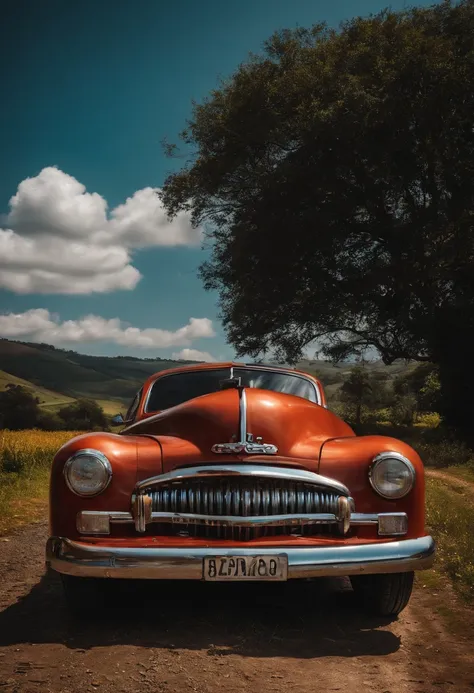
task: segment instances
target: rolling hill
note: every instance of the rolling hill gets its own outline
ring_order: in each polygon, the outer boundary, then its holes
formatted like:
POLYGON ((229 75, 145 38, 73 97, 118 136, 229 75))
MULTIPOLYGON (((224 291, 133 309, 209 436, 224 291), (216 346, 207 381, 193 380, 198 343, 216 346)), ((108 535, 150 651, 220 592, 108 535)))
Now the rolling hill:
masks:
POLYGON ((9 382, 25 386, 38 397, 42 406, 58 407, 79 397, 87 397, 98 401, 107 413, 116 413, 124 404, 128 403, 147 377, 151 374, 178 365, 177 361, 162 359, 151 360, 128 357, 95 357, 55 348, 49 345, 15 342, 0 338, 0 389, 4 389, 9 382))
MULTIPOLYGON (((114 414, 127 404, 147 377, 156 372, 191 362, 162 359, 141 359, 133 357, 111 357, 89 356, 69 350, 58 349, 47 344, 26 343, 0 339, 0 389, 4 389, 8 382, 23 385, 36 394, 42 406, 57 408, 78 397, 87 397, 98 401, 108 414, 114 414)), ((330 399, 336 395, 337 391, 348 375, 353 364, 349 363, 334 364, 317 360, 304 360, 297 365, 300 369, 313 373, 320 378, 330 399)), ((386 367, 380 360, 368 364, 368 368, 389 381, 416 364, 397 363, 386 367)))

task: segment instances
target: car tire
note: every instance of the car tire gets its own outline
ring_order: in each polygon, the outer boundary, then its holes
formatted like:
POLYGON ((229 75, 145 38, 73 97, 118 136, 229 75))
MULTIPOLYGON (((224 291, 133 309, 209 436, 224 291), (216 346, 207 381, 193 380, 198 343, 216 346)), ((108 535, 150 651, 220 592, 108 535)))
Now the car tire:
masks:
POLYGON ((98 579, 73 576, 62 574, 61 579, 67 607, 71 615, 75 617, 80 617, 86 614, 89 615, 104 606, 104 596, 101 583, 98 579))
POLYGON ((396 617, 407 605, 411 596, 414 578, 414 572, 403 572, 405 573, 381 574, 362 576, 351 576, 350 580, 354 591, 361 601, 365 611, 372 615, 387 617, 396 617))

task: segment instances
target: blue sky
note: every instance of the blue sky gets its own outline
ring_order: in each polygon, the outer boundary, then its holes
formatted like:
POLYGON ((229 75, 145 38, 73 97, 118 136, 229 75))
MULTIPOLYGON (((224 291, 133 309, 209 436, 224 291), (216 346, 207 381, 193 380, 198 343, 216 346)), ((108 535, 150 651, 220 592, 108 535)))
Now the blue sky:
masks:
MULTIPOLYGON (((203 351, 219 359, 233 358, 218 320, 215 295, 204 292, 195 270, 207 255, 184 218, 171 229, 162 225, 153 237, 159 213, 149 189, 159 187, 175 164, 163 156, 160 143, 163 137, 175 140, 191 110, 191 100, 202 100, 222 76, 230 74, 250 51, 258 52, 264 40, 279 28, 310 25, 323 20, 333 26, 352 16, 378 12, 389 3, 380 0, 180 0, 170 3, 158 0, 83 0, 74 3, 61 0, 8 0, 2 4, 0 59, 3 93, 0 115, 0 213, 4 214, 0 248, 0 336, 45 341, 91 354, 153 356, 190 355, 186 349, 203 351), (133 201, 117 212, 109 231, 103 231, 100 220, 129 198, 133 201), (15 203, 9 209, 9 200, 16 194, 15 203)), ((410 3, 392 0, 391 7, 399 10, 410 3)))

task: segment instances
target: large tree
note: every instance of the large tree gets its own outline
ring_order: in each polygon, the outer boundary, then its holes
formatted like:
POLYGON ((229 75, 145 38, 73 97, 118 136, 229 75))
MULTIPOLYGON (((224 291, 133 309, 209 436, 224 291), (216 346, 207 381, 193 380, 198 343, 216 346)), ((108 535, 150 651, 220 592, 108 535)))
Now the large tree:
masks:
MULTIPOLYGON (((474 0, 463 0, 456 4, 446 1, 430 8, 396 12, 387 11, 367 19, 355 18, 334 31, 323 26, 276 33, 266 44, 262 55, 252 57, 201 104, 197 104, 182 138, 190 156, 181 169, 167 178, 161 196, 170 216, 189 209, 196 225, 207 222, 207 233, 212 245, 212 257, 200 270, 206 287, 219 292, 221 312, 228 337, 238 354, 256 356, 269 351, 292 362, 315 340, 336 358, 374 346, 387 364, 398 358, 432 361, 439 364, 448 420, 460 423, 460 401, 472 400, 474 377, 459 383, 459 340, 467 355, 474 332, 474 0)), ((472 405, 462 425, 468 425, 472 405)))

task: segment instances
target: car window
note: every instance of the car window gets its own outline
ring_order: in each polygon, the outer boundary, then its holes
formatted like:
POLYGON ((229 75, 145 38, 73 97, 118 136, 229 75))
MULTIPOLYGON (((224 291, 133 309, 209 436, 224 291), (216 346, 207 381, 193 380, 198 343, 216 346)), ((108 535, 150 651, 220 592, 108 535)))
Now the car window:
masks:
MULTIPOLYGON (((152 386, 146 406, 146 412, 160 411, 177 405, 191 399, 218 391, 222 388, 222 382, 230 377, 230 368, 183 372, 158 378, 152 386)), ((242 385, 246 387, 264 389, 298 396, 317 403, 317 395, 315 386, 312 381, 299 375, 276 371, 242 368, 233 368, 233 377, 240 377, 242 385)))
POLYGON ((141 398, 142 392, 141 388, 140 391, 136 394, 129 407, 126 414, 125 419, 126 423, 134 420, 136 415, 141 398))

